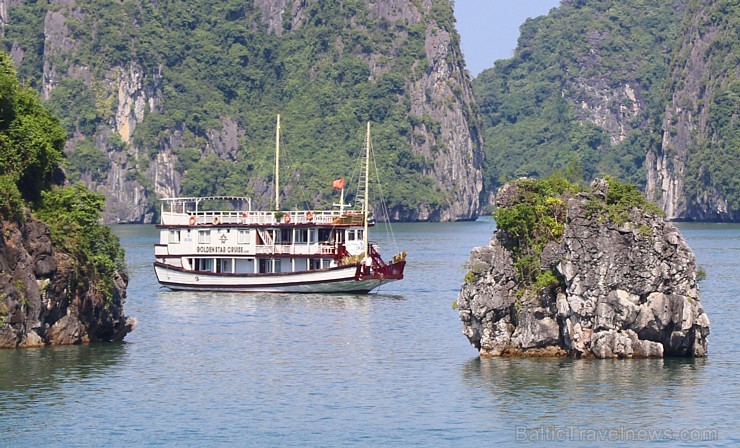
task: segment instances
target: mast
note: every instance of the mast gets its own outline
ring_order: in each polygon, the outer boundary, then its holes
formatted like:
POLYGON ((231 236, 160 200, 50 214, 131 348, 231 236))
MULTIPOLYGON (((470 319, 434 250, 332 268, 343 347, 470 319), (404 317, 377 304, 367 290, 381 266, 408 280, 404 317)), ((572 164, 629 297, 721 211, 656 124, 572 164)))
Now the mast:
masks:
POLYGON ((279 155, 280 133, 280 116, 278 113, 277 118, 277 122, 275 142, 276 147, 275 150, 276 154, 275 159, 275 210, 278 211, 280 210, 279 195, 279 155))
POLYGON ((368 219, 369 179, 370 142, 370 123, 368 120, 366 138, 365 183, 364 187, 365 193, 365 200, 363 201, 364 229, 363 235, 364 241, 365 252, 364 256, 366 257, 369 252, 368 223, 368 219))

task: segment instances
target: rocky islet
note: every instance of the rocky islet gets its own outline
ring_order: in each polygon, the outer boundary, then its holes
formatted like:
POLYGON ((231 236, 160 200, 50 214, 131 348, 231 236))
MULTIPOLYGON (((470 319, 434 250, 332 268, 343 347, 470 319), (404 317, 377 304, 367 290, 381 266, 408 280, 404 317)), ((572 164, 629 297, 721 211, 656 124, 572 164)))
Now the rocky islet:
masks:
MULTIPOLYGON (((613 358, 679 356, 706 356, 710 322, 701 305, 696 282, 696 262, 692 252, 674 225, 665 221, 660 215, 637 209, 632 209, 630 219, 617 224, 603 215, 594 215, 590 204, 605 199, 610 184, 602 179, 593 182, 590 191, 577 194, 567 200, 563 240, 549 242, 542 251, 539 262, 543 270, 553 269, 560 280, 557 285, 522 294, 523 284, 518 276, 513 253, 506 245, 507 231, 496 230, 489 245, 473 249, 468 263, 476 272, 467 277, 457 300, 464 333, 482 356, 559 356, 613 358)), ((498 196, 499 206, 507 206, 518 197, 518 184, 514 182, 503 187, 498 196)))

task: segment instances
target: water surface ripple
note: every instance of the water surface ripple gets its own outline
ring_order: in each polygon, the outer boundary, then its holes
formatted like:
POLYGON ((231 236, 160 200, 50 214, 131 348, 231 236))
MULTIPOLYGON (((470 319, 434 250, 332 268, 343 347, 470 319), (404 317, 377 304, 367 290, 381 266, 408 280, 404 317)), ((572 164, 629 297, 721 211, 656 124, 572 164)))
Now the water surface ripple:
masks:
MULTIPOLYGON (((740 370, 734 324, 740 321, 736 300, 740 297, 740 225, 681 224, 680 228, 709 277, 701 284, 702 301, 711 321, 710 356, 704 359, 630 360, 480 359, 462 334, 457 312, 451 308, 465 273, 464 264, 472 247, 488 243, 494 222, 484 219, 470 223, 440 224, 405 224, 394 226, 398 249, 408 249, 407 278, 370 295, 300 295, 175 293, 158 287, 151 265, 157 233, 152 226, 115 226, 126 248, 130 274, 126 313, 139 319, 138 328, 121 344, 0 351, 0 446, 404 446, 488 446, 528 442, 594 446, 614 441, 629 445, 647 441, 667 445, 739 445, 740 370)), ((388 238, 379 238, 385 254, 397 249, 388 238)))

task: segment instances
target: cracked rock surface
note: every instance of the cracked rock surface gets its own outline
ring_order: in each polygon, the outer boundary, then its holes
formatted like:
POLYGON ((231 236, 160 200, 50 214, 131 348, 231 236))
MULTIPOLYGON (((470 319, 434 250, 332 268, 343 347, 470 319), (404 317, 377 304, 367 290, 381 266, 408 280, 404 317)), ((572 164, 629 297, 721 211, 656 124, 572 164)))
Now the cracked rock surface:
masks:
POLYGON ((599 217, 590 217, 586 206, 591 198, 605 195, 603 183, 594 182, 591 191, 568 199, 565 231, 561 242, 548 244, 542 252, 540 263, 543 269, 553 269, 561 279, 561 284, 529 295, 516 295, 522 286, 517 279, 512 253, 507 249, 505 232, 495 231, 489 245, 473 249, 468 265, 477 267, 475 277, 463 285, 458 298, 459 316, 463 323, 463 332, 482 356, 561 356, 611 358, 681 356, 701 357, 707 354, 709 320, 702 306, 697 289, 695 257, 675 226, 659 216, 634 209, 630 221, 617 225, 599 217))

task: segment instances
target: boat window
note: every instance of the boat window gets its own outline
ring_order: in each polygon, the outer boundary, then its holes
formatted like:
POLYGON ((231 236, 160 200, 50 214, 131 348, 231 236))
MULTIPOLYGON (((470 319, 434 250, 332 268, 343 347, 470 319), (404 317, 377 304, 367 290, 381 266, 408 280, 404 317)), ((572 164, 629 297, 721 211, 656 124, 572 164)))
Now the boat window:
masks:
POLYGON ((364 230, 360 229, 358 229, 357 232, 357 239, 359 240, 363 240, 363 236, 364 230))
POLYGON ((232 259, 218 259, 217 262, 217 268, 216 272, 221 273, 232 273, 232 259))
POLYGON ((169 233, 169 243, 179 243, 181 240, 181 235, 180 230, 170 230, 169 233))
POLYGON ((330 268, 331 266, 331 259, 323 259, 323 268, 330 268))
POLYGON ((280 259, 275 259, 274 262, 274 272, 282 272, 282 260, 280 259))
POLYGON ((298 243, 307 243, 308 241, 308 230, 306 229, 300 229, 296 230, 295 242, 298 243))
POLYGON ((195 265, 194 270, 199 271, 212 271, 212 259, 205 259, 197 258, 193 261, 195 261, 195 265))
POLYGON ((354 241, 355 239, 355 230, 348 230, 347 233, 347 240, 350 241, 354 241))
POLYGON ((318 229, 318 238, 320 242, 332 242, 331 233, 331 229, 318 229))
POLYGON ((201 244, 210 244, 211 240, 210 235, 210 230, 199 230, 198 233, 198 243, 201 244))
POLYGON ((272 267, 273 267, 271 259, 259 259, 259 273, 272 273, 273 271, 272 267))
POLYGON ((320 269, 321 267, 321 260, 319 259, 310 259, 309 270, 313 270, 320 269))
POLYGON ((292 229, 281 229, 281 235, 280 233, 281 238, 280 240, 282 244, 290 244, 292 241, 292 229))
POLYGON ((247 244, 251 242, 251 234, 250 229, 241 229, 239 230, 238 231, 238 235, 237 240, 238 244, 247 244))

